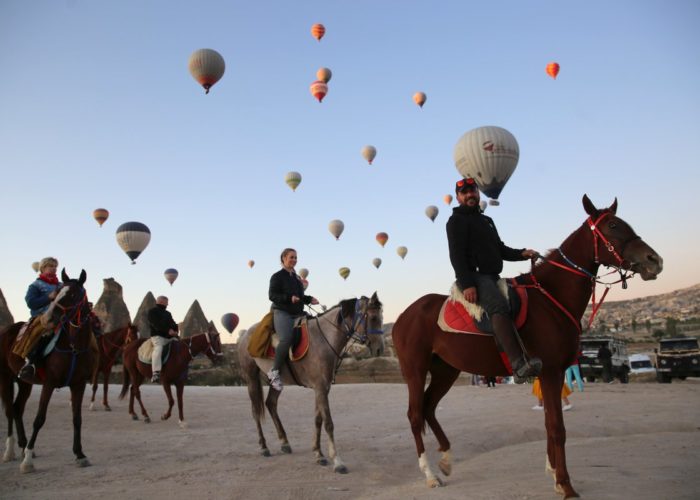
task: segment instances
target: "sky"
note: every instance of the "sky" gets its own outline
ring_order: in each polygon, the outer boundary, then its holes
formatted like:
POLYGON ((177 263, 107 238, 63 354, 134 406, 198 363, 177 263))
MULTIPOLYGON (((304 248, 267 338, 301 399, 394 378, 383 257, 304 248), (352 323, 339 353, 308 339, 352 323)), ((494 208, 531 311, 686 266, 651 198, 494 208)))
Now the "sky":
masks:
MULTIPOLYGON (((378 292, 387 323, 424 293, 447 293, 454 277, 448 258, 445 224, 452 210, 442 201, 460 177, 452 161, 455 143, 466 131, 490 124, 508 129, 519 142, 520 160, 496 207, 486 208, 506 245, 546 251, 557 246, 587 218, 580 199, 586 193, 599 208, 619 200, 618 212, 664 259, 664 271, 656 281, 633 280, 626 292, 614 287, 607 300, 619 300, 667 292, 700 283, 696 254, 700 239, 696 220, 700 207, 697 145, 700 139, 700 4, 694 1, 391 1, 387 0, 297 1, 41 1, 5 0, 0 3, 0 217, 3 236, 0 248, 0 288, 16 321, 29 317, 23 294, 35 277, 31 262, 55 255, 71 277, 86 269, 88 298, 98 301, 105 278, 114 277, 123 287, 125 301, 133 317, 147 292, 167 295, 174 318, 180 322, 195 299, 216 324, 225 312, 240 316, 239 330, 254 324, 269 309, 268 286, 285 246, 297 249, 300 267, 310 269, 308 293, 330 307, 340 300, 378 292), (226 59, 226 73, 207 96, 188 72, 189 54, 202 47, 216 50, 226 59), (152 240, 134 266, 115 241, 118 225, 136 220, 150 227, 152 240), (320 66, 333 70, 328 94, 320 105, 308 91, 320 66), (300 171, 304 179, 294 193, 283 181, 287 171, 300 171), (330 220, 343 219, 346 229, 337 242, 327 230, 330 220), (101 229, 92 218, 93 209, 106 207, 111 215, 101 229), (562 66, 556 81, 545 75, 545 65, 554 60, 562 66), (319 43, 309 32, 313 23, 324 23, 326 36, 319 43), (370 167, 359 152, 369 143, 378 149, 370 167), (162 276, 167 267, 181 273, 172 287, 162 276), (434 223, 423 214, 428 204, 441 210, 434 223), (428 96, 422 110, 411 99, 419 90, 428 96), (380 230, 390 234, 384 249, 374 239, 380 230), (399 244, 409 248, 404 261, 395 253, 399 244), (346 281, 337 272, 344 265, 352 270, 346 281), (378 270, 371 263, 376 256, 384 261, 378 270)), ((503 276, 529 271, 529 263, 506 263, 503 276)))

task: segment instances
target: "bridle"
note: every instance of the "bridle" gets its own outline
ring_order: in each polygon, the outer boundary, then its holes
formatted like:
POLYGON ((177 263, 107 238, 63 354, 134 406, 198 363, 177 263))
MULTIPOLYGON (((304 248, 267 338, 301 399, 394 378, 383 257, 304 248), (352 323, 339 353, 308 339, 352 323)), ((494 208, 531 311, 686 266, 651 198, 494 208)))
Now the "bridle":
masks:
MULTIPOLYGON (((591 214, 584 223, 592 232, 594 252, 594 262, 596 266, 600 266, 599 253, 599 247, 602 242, 607 251, 616 259, 616 264, 605 266, 615 268, 610 272, 599 276, 574 263, 571 259, 566 256, 560 246, 556 249, 566 264, 561 263, 537 254, 536 258, 561 269, 586 278, 591 281, 592 305, 592 311, 588 321, 589 329, 604 300, 613 284, 622 283, 622 289, 627 289, 627 280, 635 276, 635 272, 625 269, 626 260, 621 255, 629 243, 641 238, 635 234, 621 244, 619 252, 608 238, 602 232, 599 227, 602 221, 612 213, 606 210, 594 220, 591 214), (603 282, 601 278, 617 271, 620 276, 619 280, 612 282, 603 282), (601 284, 605 286, 605 290, 600 300, 596 303, 595 284, 601 284)), ((558 307, 575 325, 580 336, 581 332, 580 321, 576 320, 571 313, 548 292, 541 285, 537 280, 532 270, 529 275, 533 284, 521 284, 513 285, 528 288, 536 288, 558 307)))
POLYGON ((64 306, 57 301, 53 306, 61 311, 61 317, 55 330, 56 333, 64 330, 68 330, 69 349, 62 349, 57 346, 53 348, 55 352, 71 355, 71 362, 64 386, 68 386, 71 380, 75 370, 78 355, 85 353, 90 349, 89 345, 80 351, 76 346, 77 331, 79 332, 89 319, 89 313, 83 314, 87 301, 87 293, 81 285, 82 297, 77 302, 69 306, 64 306))
POLYGON ((197 354, 202 354, 207 355, 209 353, 216 358, 223 356, 223 353, 217 353, 214 349, 211 340, 209 331, 208 330, 200 334, 192 336, 183 340, 188 349, 189 354, 191 359, 194 359, 195 357, 192 352, 192 343, 194 338, 200 335, 204 335, 207 343, 207 348, 202 352, 197 354))

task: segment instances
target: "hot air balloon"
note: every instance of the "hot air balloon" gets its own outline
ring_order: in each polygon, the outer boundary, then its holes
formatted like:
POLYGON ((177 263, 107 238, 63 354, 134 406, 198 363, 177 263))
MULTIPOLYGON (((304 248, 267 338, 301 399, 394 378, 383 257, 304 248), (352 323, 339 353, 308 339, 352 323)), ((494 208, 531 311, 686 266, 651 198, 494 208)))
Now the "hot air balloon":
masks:
POLYGON ((298 272, 297 274, 303 279, 305 279, 307 278, 309 274, 309 270, 305 268, 301 268, 298 272))
POLYGON ((379 258, 375 258, 372 261, 372 263, 377 269, 381 266, 382 262, 383 261, 379 258))
POLYGON ((556 79, 558 74, 560 70, 560 65, 555 62, 551 62, 546 65, 546 72, 551 78, 556 79))
POLYGON ((225 63, 223 58, 217 51, 210 49, 200 49, 192 53, 189 59, 188 66, 190 72, 193 77, 205 90, 205 94, 208 94, 211 87, 220 80, 224 73, 225 69, 225 63))
POLYGON ((397 251, 397 253, 402 259, 403 260, 407 254, 408 250, 407 247, 403 246, 399 246, 396 251, 397 251))
POLYGON ((426 94, 422 92, 416 92, 413 96, 413 98, 414 102, 422 108, 427 98, 426 94))
POLYGON ((311 27, 311 32, 312 36, 318 40, 320 43, 321 37, 322 39, 325 33, 325 28, 323 24, 317 23, 311 27))
POLYGON ((367 160, 371 166, 372 162, 376 156, 377 151, 375 147, 370 145, 368 145, 363 147, 361 153, 363 157, 367 160))
POLYGON ((431 205, 427 207, 426 206, 425 212, 426 216, 432 221, 434 222, 434 221, 437 216, 439 212, 439 209, 435 206, 431 205))
POLYGON ((324 98, 328 92, 328 85, 324 82, 320 80, 317 80, 310 85, 310 91, 313 96, 321 103, 324 98))
POLYGON ((346 267, 342 267, 339 269, 339 273, 341 277, 343 277, 344 280, 348 279, 347 278, 350 274, 350 269, 346 267))
POLYGON ((221 317, 221 322, 224 328, 230 333, 234 331, 237 326, 239 322, 239 317, 234 313, 226 313, 221 317))
POLYGON ((38 261, 36 261, 32 263, 31 266, 34 271, 35 272, 39 272, 40 266, 40 262, 38 261))
POLYGON ((324 82, 324 83, 328 83, 332 77, 332 73, 330 69, 328 68, 322 67, 317 71, 316 75, 318 80, 324 82))
POLYGON ((294 191, 296 190, 302 179, 301 173, 291 171, 286 174, 285 179, 286 184, 294 191))
POLYGON ((98 208, 93 211, 93 217, 98 223, 101 228, 103 224, 109 217, 109 211, 106 209, 102 208, 98 208))
POLYGON ((487 126, 474 129, 466 133, 458 140, 454 150, 454 159, 456 168, 463 177, 470 177, 474 178, 480 190, 492 199, 492 205, 498 205, 497 199, 516 167, 519 157, 519 146, 514 136, 503 128, 492 126, 487 126))
POLYGON ((253 260, 249 260, 247 264, 249 268, 253 268, 255 264, 255 261, 253 260))
POLYGON ((116 234, 117 242, 122 249, 129 257, 134 265, 135 260, 149 244, 151 237, 150 229, 145 225, 139 222, 126 222, 118 227, 116 234))
POLYGON ((304 291, 305 290, 308 288, 309 284, 308 280, 307 280, 303 278, 301 280, 304 291))
POLYGON ((480 209, 481 207, 482 212, 485 211, 488 205, 486 201, 485 200, 481 200, 479 203, 480 209))
POLYGON ((381 232, 377 233, 376 238, 377 242, 383 247, 384 247, 389 238, 388 234, 384 232, 381 232))
POLYGON ((344 229, 344 223, 340 220, 332 220, 329 224, 328 228, 332 235, 335 236, 336 240, 338 240, 344 229))
POLYGON ((169 268, 164 271, 164 273, 165 279, 169 282, 171 286, 177 278, 179 274, 177 270, 173 268, 169 268))
POLYGON ((453 196, 449 194, 448 194, 443 197, 444 202, 448 205, 450 205, 453 200, 453 196))

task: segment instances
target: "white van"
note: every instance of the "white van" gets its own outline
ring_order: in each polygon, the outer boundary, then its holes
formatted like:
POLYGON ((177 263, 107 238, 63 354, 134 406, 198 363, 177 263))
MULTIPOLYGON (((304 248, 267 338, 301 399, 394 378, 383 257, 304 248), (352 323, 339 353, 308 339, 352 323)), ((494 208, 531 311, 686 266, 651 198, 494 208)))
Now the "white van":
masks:
POLYGON ((653 373, 657 370, 654 367, 650 356, 643 354, 629 354, 630 374, 634 375, 638 374, 649 373, 653 373))

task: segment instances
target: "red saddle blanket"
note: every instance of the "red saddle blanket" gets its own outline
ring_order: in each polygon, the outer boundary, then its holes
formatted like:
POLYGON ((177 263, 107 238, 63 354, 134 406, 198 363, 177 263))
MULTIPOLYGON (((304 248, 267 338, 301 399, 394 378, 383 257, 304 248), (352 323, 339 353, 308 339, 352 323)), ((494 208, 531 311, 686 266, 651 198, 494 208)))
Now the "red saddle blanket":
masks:
MULTIPOLYGON (((298 327, 299 331, 299 340, 295 346, 290 350, 290 361, 297 361, 303 358, 307 353, 309 346, 309 337, 306 320, 304 319, 298 327)), ((266 357, 270 359, 274 359, 275 353, 275 349, 271 341, 266 352, 266 357)))

